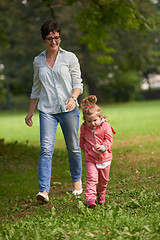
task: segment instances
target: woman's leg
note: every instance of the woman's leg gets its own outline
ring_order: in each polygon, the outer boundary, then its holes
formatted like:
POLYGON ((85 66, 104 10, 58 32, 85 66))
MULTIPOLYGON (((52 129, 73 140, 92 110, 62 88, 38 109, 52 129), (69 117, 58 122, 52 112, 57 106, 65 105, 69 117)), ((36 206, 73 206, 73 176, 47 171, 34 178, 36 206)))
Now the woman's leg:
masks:
POLYGON ((50 186, 51 174, 52 160, 52 156, 54 151, 54 147, 56 131, 58 122, 54 115, 44 113, 40 111, 39 113, 40 123, 40 138, 41 150, 38 165, 38 176, 39 180, 40 192, 47 191, 49 194, 50 186))
POLYGON ((78 108, 77 108, 73 110, 73 111, 60 114, 59 115, 59 120, 63 133, 65 140, 66 145, 68 152, 70 168, 70 170, 73 182, 77 182, 81 179, 82 169, 82 164, 81 153, 79 145, 78 131, 79 129, 79 112, 78 108))

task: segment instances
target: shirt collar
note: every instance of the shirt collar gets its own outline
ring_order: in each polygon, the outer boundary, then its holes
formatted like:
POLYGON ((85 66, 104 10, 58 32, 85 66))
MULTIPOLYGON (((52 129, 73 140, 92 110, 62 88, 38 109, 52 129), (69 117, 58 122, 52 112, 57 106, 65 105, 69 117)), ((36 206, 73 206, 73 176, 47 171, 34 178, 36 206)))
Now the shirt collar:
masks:
MULTIPOLYGON (((45 50, 44 51, 39 54, 41 55, 46 55, 47 49, 45 50)), ((58 52, 59 51, 60 52, 64 52, 65 50, 60 47, 59 48, 58 52)))

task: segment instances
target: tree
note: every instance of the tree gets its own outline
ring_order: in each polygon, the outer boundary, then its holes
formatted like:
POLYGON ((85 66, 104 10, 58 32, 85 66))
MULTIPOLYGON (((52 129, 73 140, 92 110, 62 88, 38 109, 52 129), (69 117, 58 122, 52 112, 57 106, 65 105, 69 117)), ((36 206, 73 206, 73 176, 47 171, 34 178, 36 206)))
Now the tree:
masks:
MULTIPOLYGON (((47 6, 51 11, 55 19, 55 7, 63 7, 66 5, 73 6, 77 6, 76 20, 82 33, 83 33, 81 43, 85 43, 91 51, 96 51, 103 50, 103 52, 108 54, 114 50, 106 45, 110 38, 110 28, 116 27, 127 30, 129 29, 138 30, 145 30, 149 28, 149 27, 153 27, 155 15, 155 7, 152 1, 138 0, 122 0, 124 1, 118 0, 67 0, 59 1, 47 0, 43 0, 43 4, 47 6)), ((107 54, 102 61, 105 62, 110 63, 111 59, 107 54)))
MULTIPOLYGON (((37 1, 26 0, 20 1, 16 0, 12 0, 9 6, 6 0, 1 0, 0 5, 1 12, 0 17, 0 61, 5 67, 3 74, 5 69, 5 77, 4 84, 0 84, 0 96, 7 96, 9 106, 11 101, 9 100, 12 95, 29 94, 31 90, 33 70, 32 63, 35 55, 39 54, 43 50, 44 46, 40 39, 40 27, 43 22, 52 18, 59 22, 62 28, 62 39, 61 46, 68 50, 75 52, 80 61, 85 87, 89 94, 96 94, 100 100, 104 100, 106 93, 101 97, 102 92, 107 88, 108 94, 112 100, 124 100, 121 96, 117 97, 117 92, 125 93, 117 89, 122 89, 128 86, 129 92, 133 92, 139 82, 139 72, 147 71, 146 63, 155 63, 155 49, 147 48, 147 44, 151 42, 152 38, 147 29, 153 26, 155 21, 155 14, 157 10, 157 6, 150 1, 141 0, 123 0, 62 0, 58 1, 54 0, 35 0, 37 1), (139 30, 147 30, 148 35, 146 43, 143 43, 143 36, 139 30), (133 81, 131 75, 136 79, 133 81), (142 41, 137 40, 141 37, 142 41)), ((155 38, 157 34, 155 27, 155 38)))
POLYGON ((49 12, 48 8, 42 7, 41 1, 19 1, 15 0, 11 1, 8 8, 8 2, 4 0, 0 2, 1 15, 0 16, 0 30, 3 34, 0 40, 4 44, 0 46, 0 60, 4 67, 5 76, 4 85, 5 89, 7 89, 6 93, 7 103, 7 108, 12 108, 12 95, 22 95, 26 94, 29 95, 31 89, 33 74, 32 63, 35 55, 39 53, 42 48, 42 44, 40 40, 40 32, 39 27, 43 21, 47 20, 49 12))
POLYGON ((76 21, 82 34, 81 40, 83 56, 82 63, 82 69, 90 94, 95 93, 101 101, 103 98, 100 93, 105 96, 104 90, 108 93, 109 98, 115 101, 122 100, 128 101, 129 99, 133 98, 136 91, 140 85, 140 81, 141 77, 146 65, 146 59, 150 58, 147 40, 145 42, 144 32, 153 27, 156 22, 156 9, 155 5, 152 1, 138 0, 134 1, 130 0, 90 0, 86 1, 72 0, 65 0, 58 4, 56 1, 43 0, 43 3, 51 9, 52 15, 56 18, 55 10, 54 6, 63 7, 66 5, 72 6, 76 11, 76 21), (97 65, 92 61, 96 58, 100 64, 104 64, 104 66, 97 65), (107 71, 110 72, 109 76, 113 75, 109 80, 107 76, 108 75, 107 71))

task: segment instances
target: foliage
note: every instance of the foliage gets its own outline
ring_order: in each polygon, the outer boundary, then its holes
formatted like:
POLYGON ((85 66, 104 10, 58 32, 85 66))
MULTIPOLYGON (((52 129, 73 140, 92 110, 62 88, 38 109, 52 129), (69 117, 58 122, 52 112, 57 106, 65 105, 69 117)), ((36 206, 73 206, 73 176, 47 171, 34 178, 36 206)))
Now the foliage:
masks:
MULTIPOLYGON (((95 209, 88 209, 84 203, 84 192, 79 199, 71 194, 72 185, 70 182, 70 176, 67 152, 63 144, 62 136, 59 131, 56 140, 56 147, 53 159, 53 167, 50 196, 50 202, 47 204, 38 204, 35 199, 35 193, 38 192, 38 184, 37 177, 39 148, 36 138, 33 145, 25 143, 27 138, 25 132, 25 128, 29 131, 27 126, 23 129, 19 129, 20 125, 19 121, 25 117, 21 114, 11 112, 3 113, 3 121, 1 116, 0 121, 6 130, 11 119, 14 127, 17 118, 18 124, 15 131, 10 130, 10 135, 14 134, 15 139, 19 139, 19 142, 5 140, 0 140, 0 183, 1 189, 0 222, 0 239, 98 239, 130 239, 143 240, 158 239, 160 232, 159 217, 159 209, 160 205, 159 200, 159 155, 160 127, 158 123, 160 115, 159 108, 160 101, 153 101, 151 102, 130 103, 102 106, 102 110, 110 119, 111 124, 117 132, 114 138, 113 148, 113 160, 111 168, 110 179, 106 194, 106 203, 102 206, 97 205, 95 209), (22 136, 21 141, 18 134, 20 130, 22 136)), ((84 160, 83 163, 83 188, 85 189, 86 176, 84 160)), ((2 136, 6 139, 9 134, 7 131, 6 136, 2 136)), ((29 132, 28 136, 32 137, 29 132)))
POLYGON ((135 95, 138 90, 139 90, 140 86, 140 77, 137 73, 136 71, 127 71, 124 73, 125 72, 118 70, 120 71, 114 71, 116 72, 107 76, 109 77, 105 79, 101 82, 99 82, 101 93, 103 97, 104 95, 103 102, 108 102, 112 100, 114 102, 125 102, 136 99, 135 98, 135 95))
MULTIPOLYGON (((100 85, 108 79, 107 75, 113 72, 115 77, 117 71, 114 66, 118 66, 119 72, 108 87, 110 89, 110 101, 117 99, 117 101, 127 98, 122 96, 115 98, 114 87, 114 80, 119 88, 126 88, 126 81, 128 81, 127 85, 130 86, 137 83, 137 78, 141 79, 144 75, 154 71, 159 72, 159 30, 158 19, 159 3, 155 4, 151 1, 111 0, 90 0, 86 1, 74 0, 64 0, 58 1, 44 0, 30 1, 32 0, 21 1, 13 0, 9 6, 7 1, 1 0, 0 5, 1 12, 0 17, 0 61, 5 67, 4 71, 0 73, 0 99, 8 109, 13 107, 12 100, 14 96, 25 95, 29 96, 31 90, 33 70, 32 63, 35 55, 39 54, 45 48, 40 38, 40 27, 43 22, 52 18, 59 22, 62 27, 62 47, 68 50, 75 52, 80 60, 82 75, 86 88, 85 87, 86 94, 96 94, 100 100, 103 98, 100 85), (137 76, 135 80, 129 77, 123 84, 121 75, 130 76, 130 72, 134 72, 133 76, 137 76), (2 75, 6 77, 2 82, 1 78, 2 75), (147 31, 144 36, 141 32, 147 31), (120 75, 121 80, 117 80, 120 75), (122 85, 118 86, 120 81, 122 85)), ((133 87, 131 92, 131 96, 126 97, 129 99, 132 98, 137 87, 133 87)))
POLYGON ((31 90, 32 82, 32 73, 33 75, 32 63, 35 55, 41 51, 42 43, 43 42, 39 41, 40 37, 39 25, 44 21, 47 20, 47 16, 48 9, 43 7, 44 8, 39 8, 40 1, 27 1, 26 5, 23 1, 19 1, 13 0, 8 7, 8 2, 4 1, 0 2, 0 10, 2 14, 0 16, 1 27, 5 36, 4 44, 1 48, 0 53, 0 61, 5 67, 4 71, 5 77, 5 89, 7 90, 6 97, 8 101, 8 108, 12 107, 11 106, 11 101, 12 95, 20 95, 29 94, 31 90), (39 44, 36 43, 39 42, 39 44))
MULTIPOLYGON (((83 1, 83 5, 78 14, 77 20, 80 26, 80 28, 84 33, 82 40, 83 42, 88 44, 89 49, 93 50, 97 50, 101 49, 105 52, 110 52, 110 49, 108 49, 106 44, 106 40, 108 40, 109 36, 108 30, 112 27, 117 26, 118 28, 122 28, 127 30, 131 28, 135 30, 143 30, 153 25, 153 18, 151 18, 153 11, 153 4, 150 2, 143 1, 143 3, 139 4, 139 1, 127 1, 129 0, 122 1, 118 0, 114 1, 113 0, 107 1, 93 0, 88 1, 83 1), (142 5, 145 8, 141 9, 142 5)), ((74 1, 66 1, 72 5, 74 1)), ((80 2, 78 0, 74 2, 80 2)))

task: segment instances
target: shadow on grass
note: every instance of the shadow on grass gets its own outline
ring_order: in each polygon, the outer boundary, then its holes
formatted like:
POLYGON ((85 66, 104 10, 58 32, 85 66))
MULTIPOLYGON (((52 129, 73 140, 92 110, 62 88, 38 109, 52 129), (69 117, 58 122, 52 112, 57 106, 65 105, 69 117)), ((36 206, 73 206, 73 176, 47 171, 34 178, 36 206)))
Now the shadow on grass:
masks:
MULTIPOLYGON (((51 208, 56 197, 59 201, 71 195, 72 186, 71 177, 69 169, 68 155, 66 149, 58 150, 56 148, 53 156, 52 167, 51 185, 50 194, 50 204, 41 204, 36 201, 35 196, 39 190, 38 181, 38 161, 40 148, 38 147, 30 146, 16 142, 10 143, 5 143, 3 139, 0 139, 0 185, 1 189, 0 193, 1 197, 0 214, 0 220, 5 219, 8 215, 10 219, 18 218, 22 218, 25 216, 37 213, 37 211, 41 211, 48 212, 51 208)), ((75 200, 72 196, 70 200, 75 200)), ((67 199, 66 202, 67 205, 67 199)))

